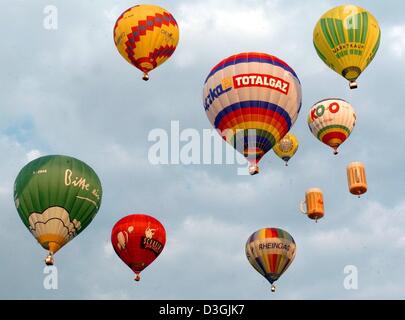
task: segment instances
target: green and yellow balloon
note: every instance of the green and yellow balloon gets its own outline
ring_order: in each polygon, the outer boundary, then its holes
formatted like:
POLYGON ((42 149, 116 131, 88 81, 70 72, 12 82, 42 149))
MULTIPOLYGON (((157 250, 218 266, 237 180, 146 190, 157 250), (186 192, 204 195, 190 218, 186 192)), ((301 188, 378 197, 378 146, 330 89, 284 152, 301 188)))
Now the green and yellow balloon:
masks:
POLYGON ((22 168, 15 181, 14 190, 14 201, 20 217, 25 225, 43 248, 49 251, 49 255, 45 259, 46 265, 53 265, 53 255, 88 226, 100 208, 102 196, 102 188, 100 180, 92 168, 82 161, 68 156, 52 155, 38 158, 32 161, 22 168))
POLYGON ((357 88, 357 79, 368 66, 374 58, 379 48, 381 37, 381 31, 378 23, 375 17, 368 11, 356 5, 340 5, 324 13, 315 26, 313 33, 313 44, 318 55, 326 65, 349 81, 350 88, 353 89, 357 88))

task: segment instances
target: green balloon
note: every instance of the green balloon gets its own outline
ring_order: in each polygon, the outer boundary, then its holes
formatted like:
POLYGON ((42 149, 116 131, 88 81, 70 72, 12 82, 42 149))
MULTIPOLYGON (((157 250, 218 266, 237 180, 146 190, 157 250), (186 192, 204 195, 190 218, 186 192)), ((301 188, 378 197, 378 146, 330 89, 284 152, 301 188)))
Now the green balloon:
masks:
POLYGON ((53 254, 87 227, 93 219, 100 208, 102 195, 102 188, 100 180, 92 168, 83 162, 72 157, 59 155, 51 155, 35 159, 22 168, 15 181, 14 190, 14 200, 19 215, 23 222, 42 246, 53 254))

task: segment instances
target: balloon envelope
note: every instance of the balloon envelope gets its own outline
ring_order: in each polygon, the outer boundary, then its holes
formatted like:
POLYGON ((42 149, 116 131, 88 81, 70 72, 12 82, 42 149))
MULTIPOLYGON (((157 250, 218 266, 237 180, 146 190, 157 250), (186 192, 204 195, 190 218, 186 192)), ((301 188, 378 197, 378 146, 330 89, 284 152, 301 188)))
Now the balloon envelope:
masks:
POLYGON ((56 252, 88 226, 98 211, 101 205, 102 189, 100 181, 93 169, 83 162, 71 157, 59 155, 52 155, 38 158, 32 161, 22 168, 15 181, 14 192, 14 201, 20 217, 25 225, 41 245, 52 254, 56 252))
POLYGON ((295 154, 297 152, 299 144, 298 140, 295 135, 291 134, 292 133, 287 133, 274 147, 273 149, 276 155, 287 163, 295 154))
POLYGON ((164 226, 159 221, 153 217, 145 214, 132 214, 120 219, 113 227, 111 235, 111 242, 116 253, 133 271, 136 275, 135 280, 139 281, 140 277, 139 274, 159 256, 165 246, 166 240, 166 234, 164 226))
POLYGON ((257 163, 290 129, 296 120, 301 106, 301 86, 295 71, 283 61, 274 56, 263 53, 248 52, 234 55, 223 60, 214 67, 206 78, 203 91, 203 103, 208 119, 226 141, 247 158, 253 169, 250 174, 258 173, 257 163))
POLYGON ((351 193, 358 196, 359 197, 366 192, 368 188, 366 176, 365 165, 361 162, 356 162, 358 161, 350 163, 347 167, 347 176, 349 189, 351 193))
POLYGON ((352 5, 341 5, 326 12, 317 23, 314 29, 313 36, 313 42, 318 55, 330 68, 351 82, 351 88, 357 88, 356 80, 371 62, 375 56, 379 47, 381 34, 380 28, 376 19, 370 12, 358 6, 352 5))
POLYGON ((255 232, 248 238, 245 249, 247 258, 251 265, 272 284, 284 273, 295 258, 296 250, 296 245, 294 240, 288 232, 278 228, 264 228, 255 232))
POLYGON ((144 80, 148 80, 148 73, 166 61, 172 55, 175 50, 179 40, 179 32, 176 20, 167 10, 155 5, 138 5, 128 9, 120 15, 116 23, 114 29, 114 39, 117 49, 124 59, 144 73, 144 80))
POLYGON ((310 109, 308 117, 308 125, 313 135, 320 141, 334 149, 336 155, 337 153, 337 149, 350 135, 356 123, 356 115, 354 110, 350 103, 342 99, 334 98, 328 98, 318 102, 310 109))

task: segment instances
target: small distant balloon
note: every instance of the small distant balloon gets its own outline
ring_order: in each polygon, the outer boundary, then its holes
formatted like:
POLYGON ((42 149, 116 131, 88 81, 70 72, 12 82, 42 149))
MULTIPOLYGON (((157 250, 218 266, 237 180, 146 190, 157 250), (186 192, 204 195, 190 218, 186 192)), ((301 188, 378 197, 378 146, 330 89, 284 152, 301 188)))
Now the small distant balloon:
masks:
POLYGON ((359 162, 351 162, 347 167, 347 176, 349 189, 350 193, 351 193, 358 196, 359 197, 363 194, 367 192, 368 187, 367 184, 365 167, 363 163, 359 162))
POLYGON ((305 198, 305 200, 301 202, 300 207, 300 211, 308 216, 308 218, 315 220, 316 222, 324 216, 324 206, 323 193, 321 189, 317 188, 311 188, 306 191, 305 198))
POLYGON ((275 154, 280 158, 285 161, 285 165, 288 166, 288 161, 294 156, 298 149, 299 145, 299 143, 297 137, 291 133, 287 133, 274 147, 273 149, 275 154))
POLYGON ((330 147, 334 150, 334 154, 338 154, 338 149, 347 139, 350 135, 356 123, 356 115, 352 106, 346 100, 335 98, 328 98, 318 102, 310 109, 308 117, 308 125, 311 132, 317 139, 330 147))

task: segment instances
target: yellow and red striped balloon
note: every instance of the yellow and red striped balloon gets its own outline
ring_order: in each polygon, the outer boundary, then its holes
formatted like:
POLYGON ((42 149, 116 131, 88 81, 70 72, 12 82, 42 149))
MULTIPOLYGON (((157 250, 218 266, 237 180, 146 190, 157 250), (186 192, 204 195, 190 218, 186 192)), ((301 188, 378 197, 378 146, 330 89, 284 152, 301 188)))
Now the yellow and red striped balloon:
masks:
POLYGON ((284 273, 295 258, 296 250, 296 245, 294 240, 288 232, 278 228, 264 228, 255 232, 248 238, 245 249, 247 258, 252 266, 256 270, 271 283, 273 293, 275 290, 273 283, 278 280, 280 276, 284 273))
POLYGON ((175 50, 179 40, 179 31, 177 23, 173 16, 166 10, 158 6, 152 5, 136 5, 123 12, 117 20, 114 29, 114 38, 115 44, 120 54, 131 64, 140 70, 144 73, 143 80, 149 80, 148 73, 166 61, 172 55, 175 50))
POLYGON ((334 153, 337 154, 337 149, 350 135, 355 125, 356 119, 356 115, 354 110, 350 103, 342 99, 333 98, 329 98, 317 102, 310 110, 308 117, 308 125, 313 135, 320 141, 334 149, 334 153))

